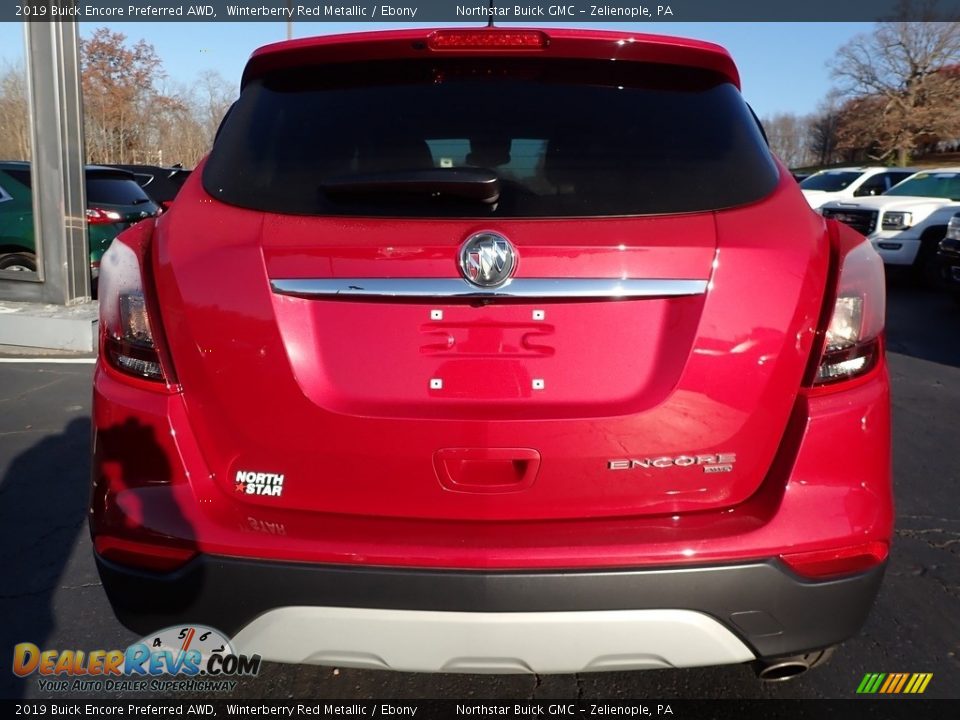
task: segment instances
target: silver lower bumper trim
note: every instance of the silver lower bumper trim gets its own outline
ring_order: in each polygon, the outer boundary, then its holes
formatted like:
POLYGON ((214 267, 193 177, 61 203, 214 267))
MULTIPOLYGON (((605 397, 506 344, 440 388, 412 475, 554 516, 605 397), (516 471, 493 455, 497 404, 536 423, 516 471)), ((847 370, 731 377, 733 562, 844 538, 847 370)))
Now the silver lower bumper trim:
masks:
POLYGON ((513 673, 566 673, 686 667, 740 663, 755 660, 754 654, 728 629, 708 615, 683 609, 516 613, 451 612, 296 606, 275 609, 256 618, 233 638, 232 644, 237 653, 258 654, 270 661, 418 672, 513 673))

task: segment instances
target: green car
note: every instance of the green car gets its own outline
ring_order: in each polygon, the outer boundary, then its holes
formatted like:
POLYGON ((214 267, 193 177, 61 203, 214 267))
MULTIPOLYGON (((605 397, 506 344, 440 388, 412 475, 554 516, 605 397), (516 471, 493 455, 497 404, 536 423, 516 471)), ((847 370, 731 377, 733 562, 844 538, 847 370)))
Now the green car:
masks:
MULTIPOLYGON (((159 214, 160 208, 146 194, 136 181, 132 173, 112 167, 87 166, 85 170, 87 208, 86 213, 92 277, 97 279, 100 259, 114 238, 122 231, 141 220, 159 214)), ((36 271, 37 264, 32 201, 30 163, 17 161, 1 161, 0 166, 0 270, 15 271, 36 271)))

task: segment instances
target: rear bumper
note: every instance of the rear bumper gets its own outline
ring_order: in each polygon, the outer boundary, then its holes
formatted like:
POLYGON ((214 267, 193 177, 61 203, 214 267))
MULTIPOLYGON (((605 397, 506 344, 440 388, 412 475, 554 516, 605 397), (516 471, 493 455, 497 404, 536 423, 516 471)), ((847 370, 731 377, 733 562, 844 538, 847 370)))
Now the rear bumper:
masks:
POLYGON ((834 645, 854 635, 862 625, 878 591, 885 567, 836 579, 812 582, 799 578, 777 561, 685 568, 590 571, 511 572, 444 571, 271 562, 201 555, 174 573, 158 574, 134 570, 97 557, 99 572, 116 615, 128 627, 143 634, 179 622, 208 624, 235 638, 237 649, 272 660, 424 671, 555 672, 723 664, 798 653, 834 645))

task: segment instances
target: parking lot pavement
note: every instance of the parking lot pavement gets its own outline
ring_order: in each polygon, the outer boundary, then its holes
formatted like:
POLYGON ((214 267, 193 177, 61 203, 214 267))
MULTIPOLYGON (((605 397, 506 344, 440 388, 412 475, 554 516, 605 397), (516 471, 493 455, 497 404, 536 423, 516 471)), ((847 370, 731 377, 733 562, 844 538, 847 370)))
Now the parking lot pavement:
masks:
MULTIPOLYGON (((889 292, 888 349, 894 389, 894 459, 898 517, 896 542, 882 592, 864 630, 840 649, 829 664, 787 684, 761 684, 747 666, 683 670, 553 676, 420 675, 266 664, 259 677, 242 681, 232 697, 257 698, 600 698, 850 698, 865 672, 933 672, 926 697, 960 697, 960 388, 960 309, 943 295, 895 285, 889 292)), ((13 643, 29 641, 42 648, 119 649, 138 639, 115 622, 95 572, 85 520, 89 467, 91 365, 0 363, 0 619, 0 697, 58 697, 38 690, 36 679, 20 680, 9 671, 13 643)))

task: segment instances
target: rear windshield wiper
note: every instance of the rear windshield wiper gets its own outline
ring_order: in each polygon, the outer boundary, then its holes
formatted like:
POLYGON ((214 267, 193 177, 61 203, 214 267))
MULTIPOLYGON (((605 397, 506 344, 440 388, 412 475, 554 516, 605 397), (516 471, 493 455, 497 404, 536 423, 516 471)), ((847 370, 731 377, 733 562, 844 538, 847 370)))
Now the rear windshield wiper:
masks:
POLYGON ((438 199, 453 198, 488 204, 495 204, 500 199, 500 183, 496 173, 490 170, 477 168, 433 168, 428 169, 371 173, 346 176, 328 179, 321 186, 323 191, 332 196, 354 197, 375 195, 395 197, 406 196, 427 196, 438 199))

